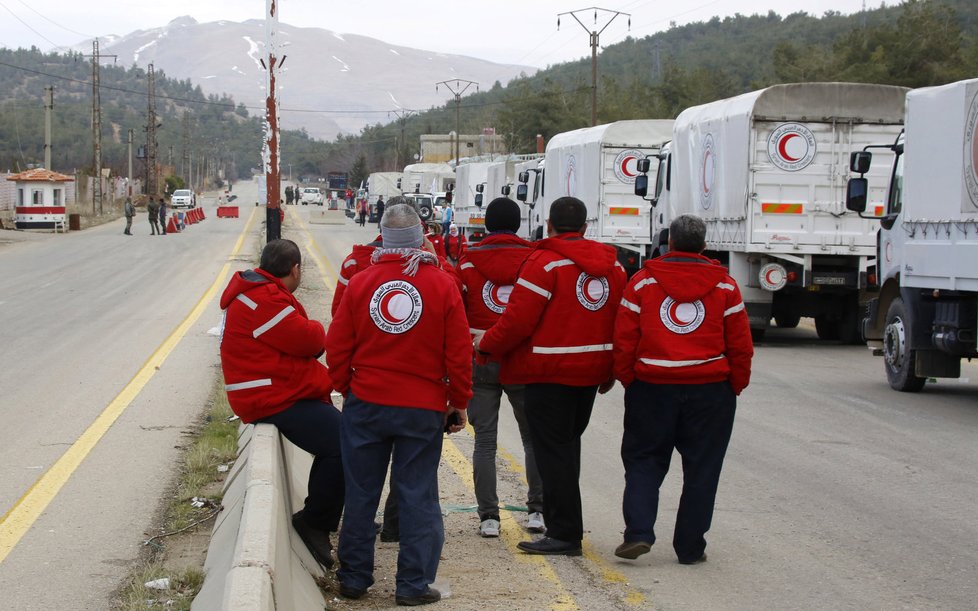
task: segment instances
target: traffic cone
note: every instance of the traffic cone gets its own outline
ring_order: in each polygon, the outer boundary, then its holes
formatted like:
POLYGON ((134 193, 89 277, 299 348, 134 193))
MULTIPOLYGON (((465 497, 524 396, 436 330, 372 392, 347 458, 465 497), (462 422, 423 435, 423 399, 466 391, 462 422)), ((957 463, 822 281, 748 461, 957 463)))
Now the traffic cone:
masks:
POLYGON ((170 216, 169 221, 166 228, 166 233, 178 233, 179 231, 174 220, 173 216, 170 216))
POLYGON ((200 212, 200 216, 201 220, 204 220, 206 217, 205 213, 203 208, 199 208, 200 212))

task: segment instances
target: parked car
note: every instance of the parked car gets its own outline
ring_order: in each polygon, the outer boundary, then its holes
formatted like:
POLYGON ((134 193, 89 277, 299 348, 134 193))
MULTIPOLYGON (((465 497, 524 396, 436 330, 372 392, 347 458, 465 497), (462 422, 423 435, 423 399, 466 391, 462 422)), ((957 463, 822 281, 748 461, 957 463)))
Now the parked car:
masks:
POLYGON ((434 207, 432 197, 430 194, 409 193, 404 195, 408 199, 413 200, 420 218, 424 222, 435 220, 434 207))
POLYGON ((323 205, 324 201, 322 190, 320 188, 310 187, 301 188, 300 200, 302 205, 312 204, 323 205))
POLYGON ((188 189, 176 189, 172 195, 170 204, 172 208, 193 208, 196 206, 194 193, 188 189))

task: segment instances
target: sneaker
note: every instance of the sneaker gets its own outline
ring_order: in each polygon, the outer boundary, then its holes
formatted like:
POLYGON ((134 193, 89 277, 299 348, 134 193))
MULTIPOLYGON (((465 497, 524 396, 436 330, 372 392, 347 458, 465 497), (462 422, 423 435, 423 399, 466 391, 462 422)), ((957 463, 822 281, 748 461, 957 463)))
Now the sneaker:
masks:
POLYGON ((690 560, 686 560, 680 559, 678 563, 685 565, 693 565, 707 562, 707 556, 704 552, 700 557, 690 560))
POLYGON ((292 516, 292 524, 297 533, 305 544, 316 560, 327 568, 332 568, 334 562, 331 554, 333 547, 329 538, 329 532, 309 524, 304 515, 304 510, 301 510, 292 516))
POLYGON ((339 594, 343 597, 349 599, 360 599, 367 593, 366 589, 356 588, 344 585, 341 581, 339 588, 339 594))
POLYGON ((644 554, 649 552, 651 548, 651 544, 644 541, 625 541, 616 548, 614 553, 618 557, 633 560, 644 554))
POLYGON ((485 538, 494 538, 499 536, 500 530, 500 522, 496 519, 489 518, 482 521, 479 528, 480 535, 485 538))
POLYGON ((529 532, 534 533, 544 533, 546 529, 544 519, 542 513, 538 512, 531 512, 528 516, 527 526, 526 527, 529 532))
POLYGON ((437 602, 442 599, 439 591, 433 588, 428 587, 424 594, 412 597, 396 595, 395 598, 397 606, 418 606, 430 604, 437 602))

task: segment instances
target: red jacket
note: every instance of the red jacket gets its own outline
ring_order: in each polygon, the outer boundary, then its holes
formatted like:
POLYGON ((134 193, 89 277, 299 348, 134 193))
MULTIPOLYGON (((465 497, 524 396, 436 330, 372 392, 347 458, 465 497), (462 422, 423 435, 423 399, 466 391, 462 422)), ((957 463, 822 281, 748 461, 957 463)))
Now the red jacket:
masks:
POLYGON ((698 254, 674 252, 646 262, 642 270, 634 275, 625 290, 618 313, 615 331, 615 377, 627 386, 635 379, 658 384, 698 384, 729 380, 737 395, 749 384, 753 348, 748 318, 738 286, 719 263, 698 254))
POLYGON ((383 255, 380 260, 353 278, 330 326, 326 338, 327 360, 334 386, 345 395, 351 390, 359 398, 370 403, 445 411, 448 404, 458 409, 465 409, 471 396, 471 344, 461 296, 455 282, 446 272, 431 264, 422 263, 414 277, 402 272, 404 261, 399 255, 383 255))
POLYGON ((235 273, 221 297, 220 306, 226 313, 220 350, 225 386, 231 408, 246 424, 277 413, 304 399, 330 400, 331 384, 327 368, 316 360, 325 350, 325 330, 320 322, 309 320, 303 307, 278 279, 259 269, 235 273))
POLYGON ((349 280, 357 273, 369 267, 371 263, 371 257, 375 249, 382 245, 382 238, 378 235, 373 242, 363 245, 354 245, 352 252, 344 259, 341 265, 331 307, 331 317, 335 317, 336 313, 349 280))
POLYGON ((467 241, 464 235, 460 232, 457 236, 446 235, 443 237, 444 241, 444 250, 445 256, 450 262, 454 261, 455 262, 459 261, 466 249, 467 241))
POLYGON ((515 235, 506 233, 491 233, 476 245, 467 249, 463 254, 456 271, 463 283, 465 306, 470 332, 485 331, 498 321, 508 302, 518 275, 520 268, 532 249, 531 244, 515 235))
POLYGON ((480 344, 480 350, 496 358, 503 357, 499 380, 505 384, 538 383, 555 383, 573 386, 592 386, 612 380, 612 343, 615 314, 626 280, 625 270, 617 260, 614 248, 582 237, 579 233, 565 233, 539 242, 524 264, 505 311, 497 323, 487 331, 480 344))

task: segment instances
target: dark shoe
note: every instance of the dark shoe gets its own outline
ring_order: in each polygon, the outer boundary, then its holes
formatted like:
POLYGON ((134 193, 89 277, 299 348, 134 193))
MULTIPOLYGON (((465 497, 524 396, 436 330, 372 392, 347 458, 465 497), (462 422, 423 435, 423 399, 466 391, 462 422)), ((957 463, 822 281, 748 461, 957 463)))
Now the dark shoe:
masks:
POLYGON ((399 532, 391 531, 382 529, 380 533, 380 538, 381 542, 399 542, 399 532))
POLYGON ((412 597, 398 596, 394 597, 398 606, 418 606, 430 604, 437 602, 441 600, 441 595, 439 591, 433 588, 428 587, 427 591, 421 595, 412 597))
POLYGON ((360 599, 366 594, 367 590, 363 589, 350 587, 340 583, 339 588, 339 594, 343 597, 349 599, 360 599))
POLYGON ((544 537, 534 542, 523 541, 518 543, 517 547, 525 553, 537 555, 551 555, 582 556, 582 548, 580 542, 571 542, 563 541, 549 537, 544 537))
POLYGON ((328 530, 321 529, 309 524, 304 515, 304 510, 301 510, 292 516, 292 524, 298 534, 316 560, 327 568, 332 568, 334 562, 331 554, 333 547, 329 539, 329 534, 328 530))
POLYGON ((626 541, 617 547, 614 553, 618 557, 633 560, 644 554, 649 552, 651 548, 651 544, 643 541, 626 541))
POLYGON ((679 563, 685 565, 693 565, 707 562, 707 555, 704 553, 698 558, 691 560, 687 560, 679 559, 679 563))

